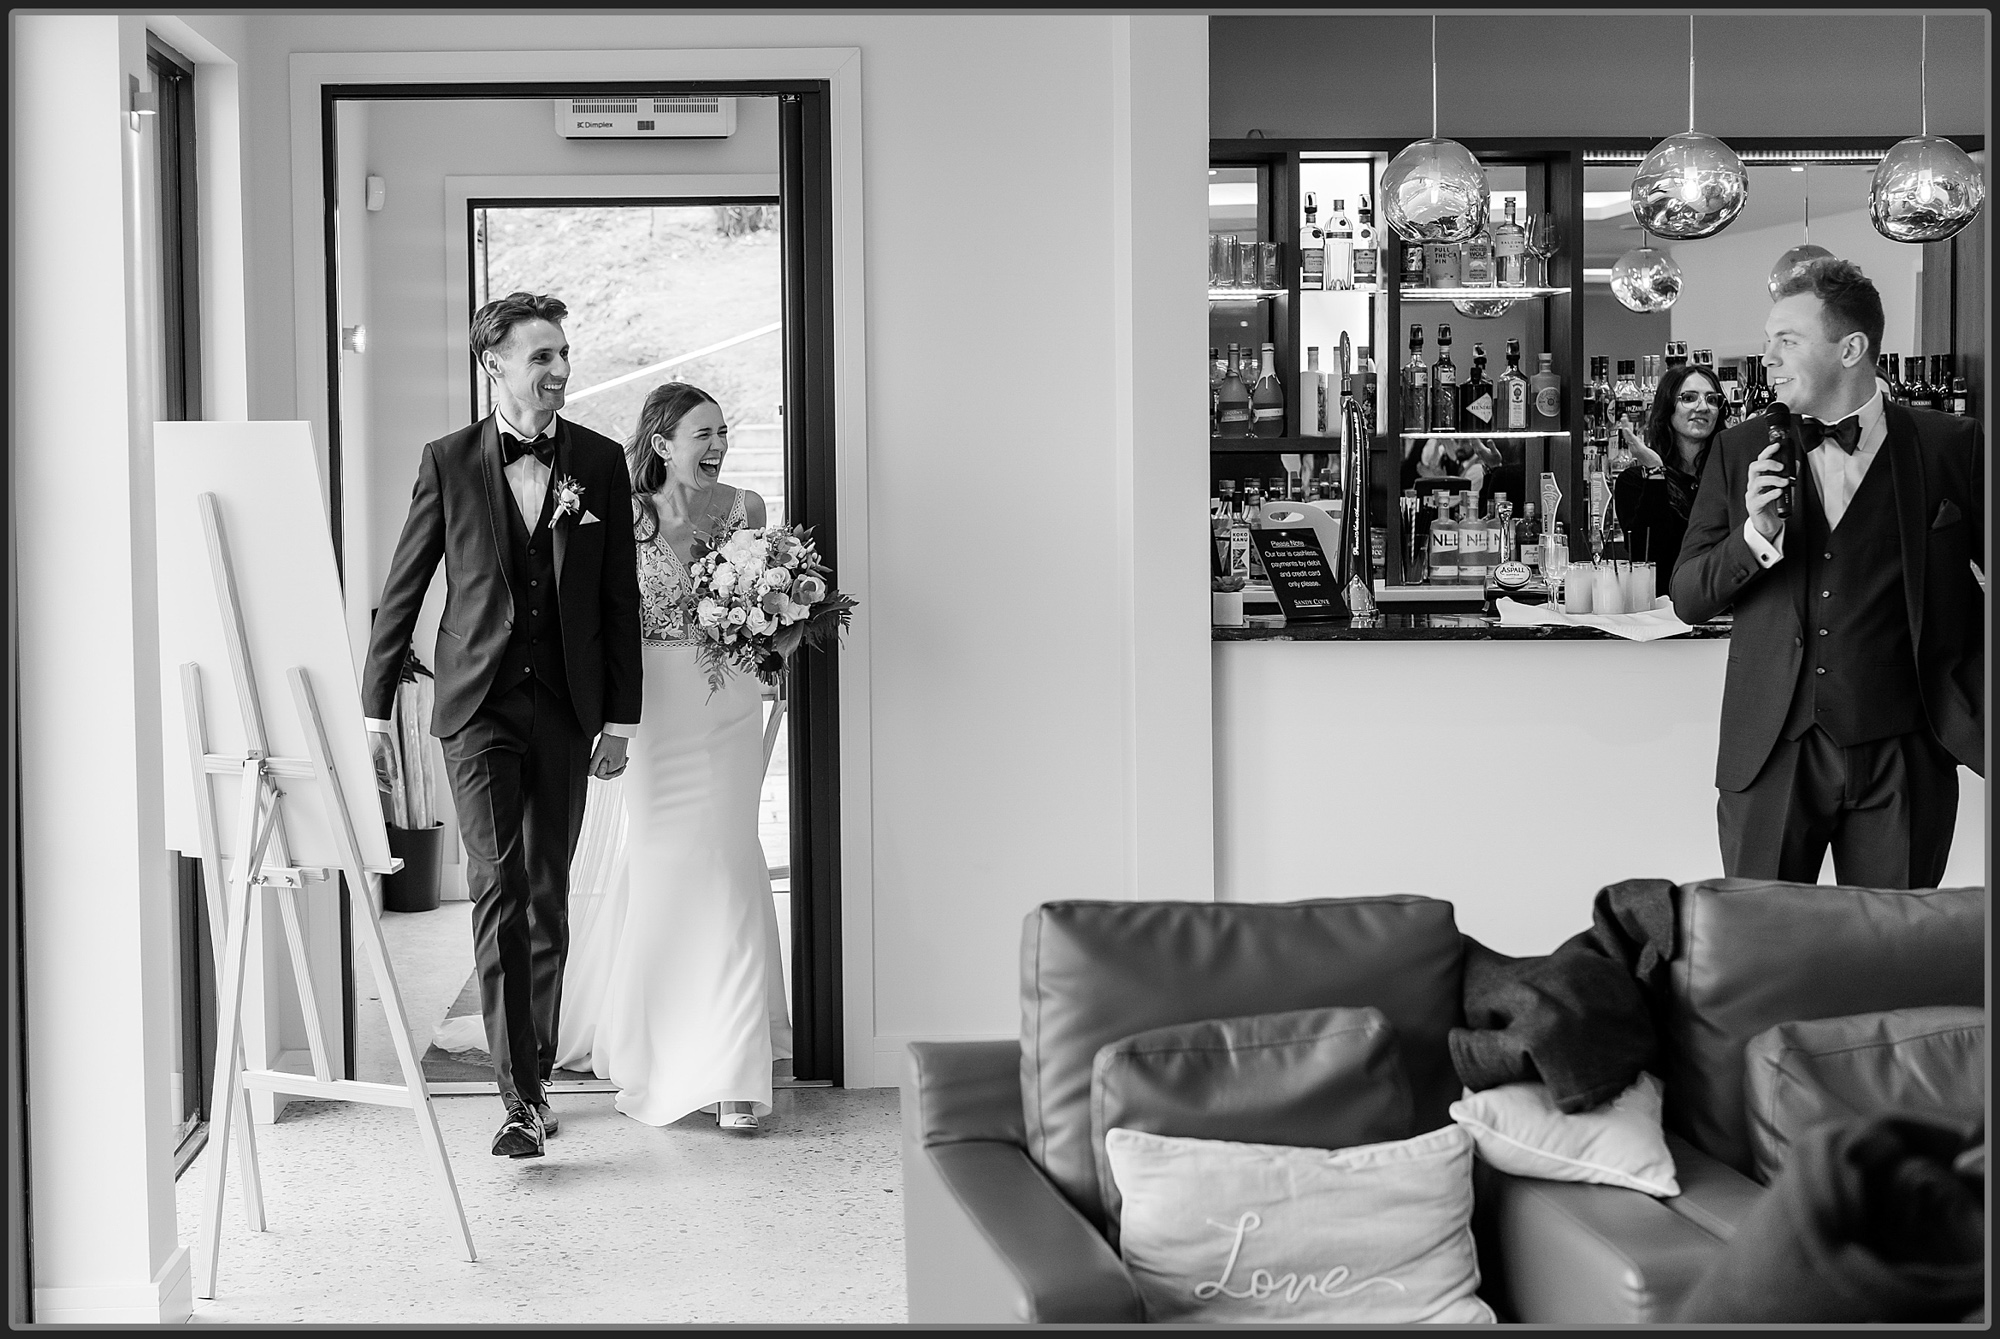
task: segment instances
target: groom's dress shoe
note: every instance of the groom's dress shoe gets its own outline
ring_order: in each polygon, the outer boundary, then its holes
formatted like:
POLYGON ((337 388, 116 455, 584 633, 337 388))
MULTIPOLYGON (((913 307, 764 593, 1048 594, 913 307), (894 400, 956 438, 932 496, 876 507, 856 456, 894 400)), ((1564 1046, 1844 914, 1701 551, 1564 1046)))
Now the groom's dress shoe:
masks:
POLYGON ((559 1119, 548 1102, 544 1100, 535 1104, 535 1110, 541 1121, 545 1136, 554 1138, 559 1132, 560 1126, 559 1119))
POLYGON ((496 1134, 492 1148, 493 1155, 519 1159, 544 1156, 544 1133, 541 1119, 533 1106, 517 1101, 508 1104, 506 1120, 496 1134))

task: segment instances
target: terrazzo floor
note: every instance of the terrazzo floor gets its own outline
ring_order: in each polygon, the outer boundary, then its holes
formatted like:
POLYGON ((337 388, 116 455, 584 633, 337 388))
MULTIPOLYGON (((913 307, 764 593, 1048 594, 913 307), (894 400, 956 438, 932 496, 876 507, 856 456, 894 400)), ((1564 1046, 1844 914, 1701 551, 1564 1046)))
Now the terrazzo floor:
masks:
MULTIPOLYGON (((257 1128, 268 1232, 248 1231, 232 1155, 215 1300, 195 1300, 194 1324, 440 1324, 570 1325, 615 1323, 900 1324, 906 1317, 896 1089, 791 1089, 777 1093, 777 1109, 755 1137, 721 1131, 700 1113, 661 1130, 616 1113, 609 1093, 558 1097, 561 1131, 542 1160, 495 1159, 487 1150, 500 1113, 493 1097, 440 1098, 435 1102, 480 1260, 462 1260, 438 1179, 426 1164, 410 1115, 400 1109, 318 1101, 293 1104, 277 1124, 257 1128)), ((198 1224, 207 1150, 177 1183, 181 1241, 191 1246, 198 1224)))

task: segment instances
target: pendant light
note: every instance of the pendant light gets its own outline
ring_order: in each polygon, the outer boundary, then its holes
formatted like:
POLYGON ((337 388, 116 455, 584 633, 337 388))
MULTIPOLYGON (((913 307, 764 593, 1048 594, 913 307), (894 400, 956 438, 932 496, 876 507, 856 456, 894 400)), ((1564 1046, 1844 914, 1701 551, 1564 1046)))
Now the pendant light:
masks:
POLYGON ((1384 217, 1405 244, 1460 242, 1475 236, 1486 223, 1488 194, 1484 169, 1469 150, 1455 141, 1437 137, 1438 78, 1436 52, 1436 15, 1431 15, 1432 137, 1409 145, 1391 160, 1379 184, 1384 217))
POLYGON ((1874 228, 1889 240, 1906 243, 1923 243, 1945 240, 1955 235, 1975 217, 1984 203, 1985 187, 1980 169, 1964 151, 1948 140, 1928 135, 1927 86, 1927 15, 1922 17, 1920 64, 1921 133, 1890 147, 1875 171, 1870 187, 1869 212, 1874 228))
POLYGON ((1714 236, 1735 219, 1747 202, 1749 178, 1738 156, 1722 140, 1694 131, 1694 15, 1689 15, 1689 130, 1664 139, 1651 150, 1641 164, 1630 187, 1634 214, 1649 231, 1669 240, 1694 240, 1714 236))
POLYGON ((1682 271, 1669 252, 1651 247, 1649 236, 1642 230, 1643 245, 1622 255, 1612 269, 1610 285, 1617 300, 1629 310, 1640 313, 1655 313, 1669 310, 1678 299, 1682 285, 1682 271))
POLYGON ((1812 260, 1832 257, 1832 253, 1825 248, 1811 244, 1809 240, 1810 194, 1804 197, 1802 218, 1803 228, 1802 243, 1785 251, 1775 264, 1767 281, 1767 287, 1774 301, 1778 296, 1778 290, 1785 281, 1800 271, 1812 260))

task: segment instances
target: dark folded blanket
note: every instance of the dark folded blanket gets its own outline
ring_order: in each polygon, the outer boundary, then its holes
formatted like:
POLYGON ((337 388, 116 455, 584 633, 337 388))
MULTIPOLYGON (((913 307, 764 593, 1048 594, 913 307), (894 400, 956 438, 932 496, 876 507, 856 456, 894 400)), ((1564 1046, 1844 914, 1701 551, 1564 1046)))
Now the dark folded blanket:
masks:
POLYGON ((1726 1250, 1719 1252, 1678 1310, 1679 1323, 1948 1323, 1976 1319, 1983 1305, 1985 1252, 1982 1162, 1977 1175, 1953 1168, 1965 1148, 1984 1139, 1979 1129, 1890 1116, 1863 1123, 1824 1124, 1805 1132, 1780 1176, 1739 1225, 1726 1250))
POLYGON ((1467 1027, 1452 1030, 1448 1039, 1456 1071, 1466 1087, 1476 1091, 1512 1082, 1543 1081, 1560 1111, 1587 1111, 1617 1097, 1655 1060, 1659 1047, 1647 990, 1662 979, 1674 951, 1674 883, 1661 879, 1626 880, 1600 890, 1593 903, 1593 925, 1544 957, 1508 958, 1468 938, 1462 993, 1467 1027))

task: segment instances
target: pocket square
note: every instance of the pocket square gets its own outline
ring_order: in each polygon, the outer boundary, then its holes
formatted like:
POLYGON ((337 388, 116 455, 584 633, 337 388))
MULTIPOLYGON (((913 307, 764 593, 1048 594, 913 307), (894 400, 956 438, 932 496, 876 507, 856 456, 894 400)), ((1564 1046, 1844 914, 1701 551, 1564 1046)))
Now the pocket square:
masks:
POLYGON ((1944 528, 1957 523, 1962 519, 1962 513, 1950 499, 1946 498, 1942 500, 1939 508, 1931 527, 1934 530, 1944 528))
POLYGON ((585 510, 577 523, 579 525, 585 525, 595 523, 599 523, 600 519, 590 512, 585 510))

